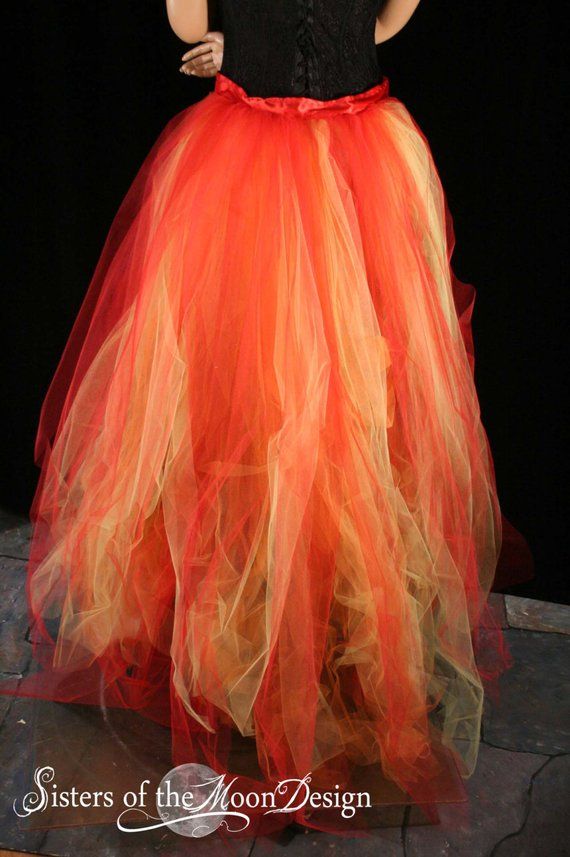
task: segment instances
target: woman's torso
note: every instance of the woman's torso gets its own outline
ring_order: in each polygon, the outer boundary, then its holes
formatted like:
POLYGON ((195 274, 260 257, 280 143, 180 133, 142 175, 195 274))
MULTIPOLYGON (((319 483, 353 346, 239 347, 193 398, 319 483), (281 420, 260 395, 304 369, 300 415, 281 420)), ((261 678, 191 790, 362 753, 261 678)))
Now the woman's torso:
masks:
POLYGON ((237 82, 249 95, 265 97, 276 96, 303 96, 325 100, 363 91, 377 84, 382 78, 378 65, 374 35, 376 15, 381 4, 379 0, 220 0, 224 38, 224 55, 221 73, 237 82))

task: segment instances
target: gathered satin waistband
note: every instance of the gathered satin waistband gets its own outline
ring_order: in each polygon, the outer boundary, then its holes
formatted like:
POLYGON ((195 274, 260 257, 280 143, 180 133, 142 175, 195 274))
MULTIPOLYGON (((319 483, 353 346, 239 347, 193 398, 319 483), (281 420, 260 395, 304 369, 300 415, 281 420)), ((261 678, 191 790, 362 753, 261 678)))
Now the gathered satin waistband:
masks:
POLYGON ((330 100, 323 100, 302 96, 274 96, 264 97, 248 95, 246 91, 233 80, 218 72, 215 83, 215 93, 222 96, 235 101, 240 101, 252 107, 284 115, 298 115, 308 117, 324 117, 342 113, 347 114, 359 113, 372 103, 379 101, 389 95, 389 82, 386 77, 378 84, 360 93, 349 94, 330 100))

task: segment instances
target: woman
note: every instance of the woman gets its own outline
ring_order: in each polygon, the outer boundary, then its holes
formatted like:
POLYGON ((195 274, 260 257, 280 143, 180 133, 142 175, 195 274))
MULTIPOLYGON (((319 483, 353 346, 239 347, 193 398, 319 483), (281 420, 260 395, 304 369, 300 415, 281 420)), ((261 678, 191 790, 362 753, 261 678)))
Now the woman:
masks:
MULTIPOLYGON (((376 46, 405 26, 419 0, 360 0, 222 1, 223 59, 213 93, 170 120, 141 169, 112 226, 90 288, 43 406, 35 451, 43 471, 33 507, 34 533, 29 574, 29 596, 44 675, 61 676, 56 698, 89 702, 94 673, 101 676, 108 704, 128 706, 172 726, 175 763, 202 761, 219 771, 229 770, 233 742, 241 736, 253 742, 263 783, 311 774, 320 789, 356 782, 360 770, 389 783, 403 799, 426 803, 448 798, 454 763, 468 777, 476 762, 485 675, 475 662, 472 636, 482 627, 501 540, 501 522, 491 459, 474 388, 470 331, 473 290, 454 279, 449 263, 454 237, 428 143, 378 70, 376 46)), ((181 40, 210 42, 206 0, 166 0, 170 23, 181 40)), ((211 50, 200 45, 186 61, 205 58, 205 73, 217 69, 211 50)), ((500 630, 493 639, 498 670, 503 666, 500 630)), ((320 826, 301 809, 296 820, 320 826)))

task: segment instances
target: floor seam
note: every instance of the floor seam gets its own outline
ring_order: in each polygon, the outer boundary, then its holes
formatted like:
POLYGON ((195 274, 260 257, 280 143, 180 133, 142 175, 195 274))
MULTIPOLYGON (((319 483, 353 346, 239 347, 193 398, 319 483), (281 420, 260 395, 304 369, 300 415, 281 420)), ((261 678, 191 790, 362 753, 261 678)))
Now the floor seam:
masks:
POLYGON ((570 755, 570 751, 551 752, 535 750, 516 749, 507 747, 497 744, 491 742, 486 739, 482 738, 480 743, 484 744, 489 747, 507 752, 534 755, 541 755, 549 758, 556 758, 562 756, 570 755))
MULTIPOLYGON (((530 816, 532 805, 532 795, 535 781, 537 777, 557 756, 551 756, 531 775, 527 792, 526 808, 522 823, 518 830, 511 832, 500 839, 493 847, 489 853, 489 857, 497 857, 498 850, 503 843, 508 840, 517 837, 523 832, 530 816)), ((567 754, 559 754, 562 755, 569 755, 567 754)))

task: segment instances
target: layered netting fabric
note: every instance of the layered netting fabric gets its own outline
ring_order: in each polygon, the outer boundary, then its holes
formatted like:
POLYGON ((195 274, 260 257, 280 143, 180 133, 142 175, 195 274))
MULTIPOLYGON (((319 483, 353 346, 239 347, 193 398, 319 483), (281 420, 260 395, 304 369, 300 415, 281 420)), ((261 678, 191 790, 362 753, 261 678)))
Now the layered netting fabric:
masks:
POLYGON ((219 74, 215 91, 171 120, 148 155, 117 215, 42 411, 36 451, 42 474, 34 503, 28 594, 39 668, 18 690, 69 702, 98 703, 102 686, 107 705, 129 707, 172 728, 173 764, 198 760, 223 773, 236 735, 253 740, 263 784, 312 773, 316 782, 347 784, 356 768, 370 766, 417 802, 438 801, 442 750, 451 755, 463 777, 472 773, 477 756, 484 683, 509 663, 501 634, 486 604, 500 550, 501 522, 492 463, 474 385, 471 319, 474 290, 452 276, 453 229, 427 140, 385 82, 364 93, 322 103, 305 97, 250 99, 235 83, 219 74), (485 654, 477 666, 474 651, 480 642, 485 654))

